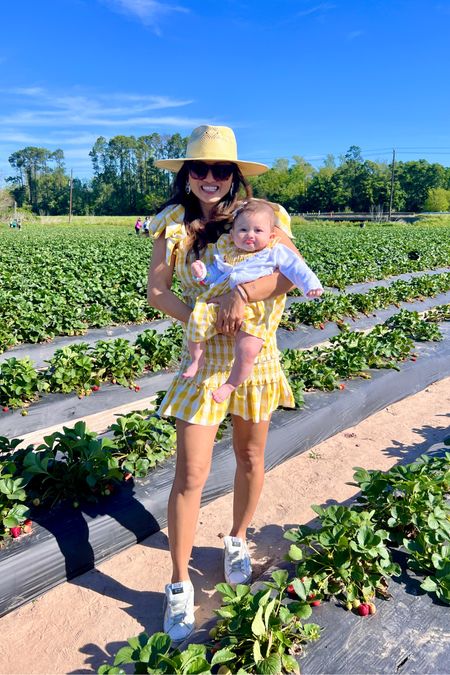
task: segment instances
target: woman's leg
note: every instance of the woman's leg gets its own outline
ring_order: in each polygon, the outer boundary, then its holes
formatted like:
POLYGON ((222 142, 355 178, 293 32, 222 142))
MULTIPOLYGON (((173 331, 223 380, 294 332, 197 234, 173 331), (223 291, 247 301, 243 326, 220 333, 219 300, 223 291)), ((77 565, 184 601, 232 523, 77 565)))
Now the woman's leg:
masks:
POLYGON ((210 426, 196 425, 177 419, 177 457, 175 477, 168 503, 168 526, 170 550, 173 564, 172 582, 184 581, 189 579, 188 566, 191 554, 198 517, 202 491, 210 470, 212 451, 218 425, 210 426))
POLYGON ((240 538, 245 541, 247 528, 255 512, 261 493, 264 481, 264 454, 270 421, 262 421, 258 423, 233 415, 233 444, 237 464, 234 483, 233 524, 230 532, 231 536, 240 538))

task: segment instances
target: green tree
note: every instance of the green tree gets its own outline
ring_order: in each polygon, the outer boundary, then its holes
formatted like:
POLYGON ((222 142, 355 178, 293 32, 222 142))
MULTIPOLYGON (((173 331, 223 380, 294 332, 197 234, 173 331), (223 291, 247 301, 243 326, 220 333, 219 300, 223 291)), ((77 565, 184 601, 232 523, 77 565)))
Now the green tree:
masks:
POLYGON ((18 205, 29 204, 34 212, 53 212, 53 208, 48 205, 53 204, 55 209, 60 208, 59 204, 61 200, 61 185, 68 180, 64 173, 64 155, 61 149, 53 151, 43 148, 30 146, 15 152, 9 157, 9 162, 17 174, 6 179, 13 185, 12 191, 18 205))
POLYGON ((405 210, 415 212, 423 210, 430 189, 442 187, 447 188, 448 175, 445 168, 441 165, 436 163, 431 164, 424 159, 407 162, 398 162, 396 173, 398 180, 405 195, 405 210))
POLYGON ((424 211, 438 212, 450 210, 450 191, 443 188, 430 188, 428 192, 427 198, 424 204, 424 211))

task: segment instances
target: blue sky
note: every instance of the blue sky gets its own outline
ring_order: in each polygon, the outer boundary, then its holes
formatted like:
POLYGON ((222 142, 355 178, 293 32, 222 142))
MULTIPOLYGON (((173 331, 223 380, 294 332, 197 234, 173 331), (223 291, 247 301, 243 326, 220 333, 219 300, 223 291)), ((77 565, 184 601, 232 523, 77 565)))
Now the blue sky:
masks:
POLYGON ((360 146, 367 159, 389 160, 395 146, 399 160, 423 158, 450 166, 450 0, 167 0, 25 0, 2 3, 0 34, 0 178, 10 175, 9 154, 28 145, 64 149, 66 168, 81 178, 91 176, 90 149, 98 136, 141 135, 153 132, 188 135, 192 128, 203 123, 230 125, 235 129, 241 158, 272 164, 278 158, 302 155, 318 167, 329 152, 340 156, 352 144, 360 146))

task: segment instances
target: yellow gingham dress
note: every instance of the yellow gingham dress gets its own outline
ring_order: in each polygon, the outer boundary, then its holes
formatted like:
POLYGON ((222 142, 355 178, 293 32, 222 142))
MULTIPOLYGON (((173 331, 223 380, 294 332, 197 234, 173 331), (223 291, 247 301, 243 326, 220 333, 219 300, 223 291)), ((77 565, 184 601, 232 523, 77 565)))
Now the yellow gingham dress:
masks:
MULTIPOLYGON (((207 302, 211 297, 223 295, 231 290, 229 278, 224 281, 205 290, 201 285, 197 287, 201 294, 197 297, 195 305, 187 326, 186 335, 187 339, 193 342, 202 342, 211 338, 217 334, 216 325, 218 310, 218 306, 207 302)), ((266 340, 272 317, 273 304, 260 301, 247 304, 245 308, 244 318, 240 330, 260 339, 266 340)), ((217 242, 215 251, 229 264, 236 265, 254 256, 255 252, 247 252, 237 248, 234 243, 231 234, 223 234, 217 242)), ((279 238, 274 237, 268 244, 266 248, 271 248, 279 242, 279 238)))
MULTIPOLYGON (((189 353, 184 349, 179 371, 168 389, 159 410, 161 416, 173 416, 191 423, 208 426, 219 424, 228 412, 256 423, 269 419, 271 414, 278 406, 295 407, 293 395, 279 362, 279 354, 276 342, 276 332, 285 304, 285 295, 263 301, 269 315, 265 342, 255 361, 251 376, 233 392, 224 403, 215 403, 211 393, 227 380, 234 358, 234 336, 216 335, 205 343, 205 364, 193 378, 183 378, 182 374, 190 361, 189 353)), ((164 234, 166 241, 166 260, 168 264, 175 255, 175 272, 183 288, 183 300, 193 308, 198 292, 198 283, 191 275, 190 262, 186 263, 187 243, 184 222, 184 206, 169 206, 152 219, 150 230, 155 239, 164 234)), ((277 225, 291 237, 290 217, 281 206, 277 206, 277 225)), ((210 244, 202 251, 202 260, 207 266, 213 262, 215 244, 210 244)))

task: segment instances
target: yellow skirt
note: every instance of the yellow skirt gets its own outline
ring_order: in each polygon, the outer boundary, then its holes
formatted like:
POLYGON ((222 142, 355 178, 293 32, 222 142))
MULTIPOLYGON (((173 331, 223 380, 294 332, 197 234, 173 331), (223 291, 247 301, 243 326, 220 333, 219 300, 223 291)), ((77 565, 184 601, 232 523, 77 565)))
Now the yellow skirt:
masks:
POLYGON ((205 425, 218 425, 228 413, 239 416, 245 420, 251 420, 256 423, 269 420, 272 412, 279 406, 295 408, 294 397, 285 375, 281 368, 275 335, 267 340, 255 361, 252 373, 248 379, 235 390, 224 403, 215 403, 211 393, 227 380, 233 363, 235 338, 219 334, 205 343, 205 364, 193 378, 183 378, 182 374, 189 363, 189 356, 186 350, 182 359, 180 369, 166 393, 159 410, 161 416, 172 416, 194 424, 205 425))

